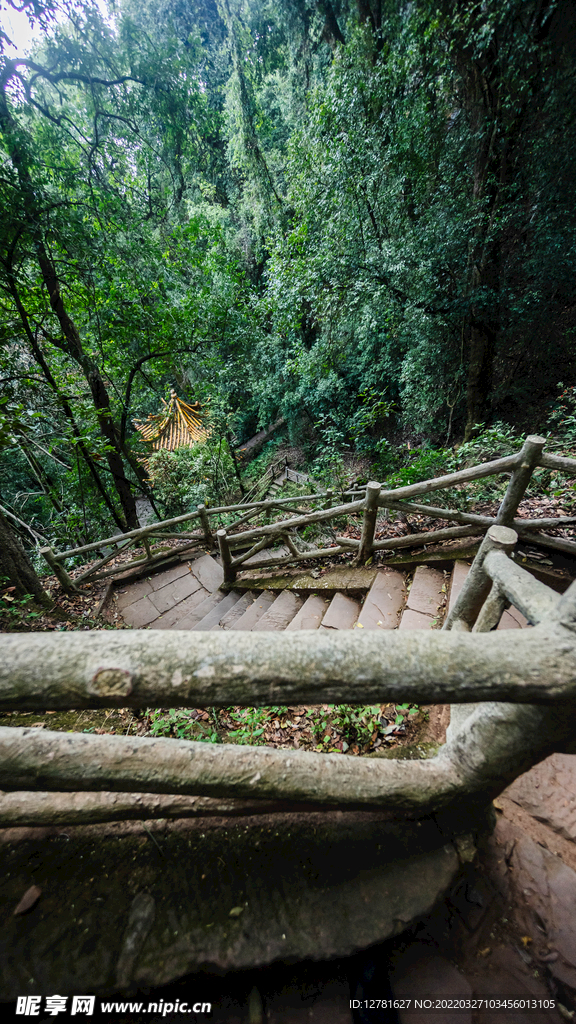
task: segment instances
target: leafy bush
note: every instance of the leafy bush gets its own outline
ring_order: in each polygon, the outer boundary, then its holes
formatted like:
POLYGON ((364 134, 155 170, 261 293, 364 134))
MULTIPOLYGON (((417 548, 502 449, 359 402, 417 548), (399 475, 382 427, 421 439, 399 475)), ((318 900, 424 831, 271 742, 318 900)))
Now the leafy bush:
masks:
POLYGON ((173 452, 161 450, 152 454, 149 460, 149 478, 154 490, 155 496, 164 507, 168 516, 177 516, 193 510, 200 503, 210 504, 223 503, 233 498, 235 486, 234 466, 227 444, 224 440, 211 437, 205 442, 190 448, 180 448, 173 452))

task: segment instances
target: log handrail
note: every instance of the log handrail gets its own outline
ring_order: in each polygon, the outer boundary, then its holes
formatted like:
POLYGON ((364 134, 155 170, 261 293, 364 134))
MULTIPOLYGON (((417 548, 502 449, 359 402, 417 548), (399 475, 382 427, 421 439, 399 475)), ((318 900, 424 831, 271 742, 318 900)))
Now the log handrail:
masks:
MULTIPOLYGON (((212 799, 286 801, 330 807, 383 807, 395 813, 420 816, 460 801, 487 800, 498 793, 522 771, 556 749, 563 749, 576 738, 576 583, 560 598, 509 559, 518 535, 508 527, 492 526, 486 535, 459 598, 442 631, 319 634, 315 632, 248 634, 165 632, 10 634, 0 637, 0 708, 10 710, 100 707, 269 705, 279 703, 370 703, 406 700, 458 704, 463 714, 442 751, 428 761, 359 760, 336 755, 169 740, 40 732, 34 729, 0 728, 0 787, 8 791, 87 792, 92 815, 95 791, 208 797, 212 799), (536 626, 525 631, 469 632, 488 607, 500 609, 509 599, 520 603, 536 626)), ((484 615, 486 629, 497 624, 484 615)), ((145 797, 142 814, 151 804, 145 797)))
MULTIPOLYGON (((576 543, 569 539, 548 536, 540 531, 570 525, 576 521, 576 517, 563 517, 534 520, 515 519, 514 515, 536 466, 576 473, 576 460, 543 453, 544 439, 530 434, 518 453, 414 484, 387 491, 374 482, 367 485, 361 497, 331 507, 331 496, 321 509, 298 515, 298 505, 324 500, 326 496, 319 494, 209 508, 202 505, 195 511, 97 542, 59 553, 47 548, 40 549, 50 568, 66 591, 73 591, 85 580, 97 581, 135 569, 151 567, 179 554, 191 553, 202 548, 212 549, 214 540, 209 517, 243 511, 242 517, 225 530, 224 549, 231 553, 226 565, 226 583, 231 584, 242 567, 262 549, 301 527, 363 512, 362 539, 335 537, 332 545, 299 552, 294 535, 288 545, 290 554, 273 554, 257 562, 258 568, 279 567, 311 559, 328 558, 351 551, 355 552, 357 564, 364 564, 373 552, 417 547, 461 537, 477 536, 494 524, 513 526, 522 539, 547 548, 576 556, 576 543), (497 516, 485 516, 413 502, 407 499, 458 486, 500 473, 508 473, 512 476, 497 516), (374 540, 377 508, 422 514, 462 524, 405 536, 374 540), (73 580, 62 564, 66 559, 89 553, 110 544, 115 545, 113 550, 73 580), (256 526, 239 533, 234 533, 257 513, 292 507, 295 514, 290 518, 266 525, 256 526), (139 543, 145 547, 145 555, 109 569, 104 568, 126 546, 139 543), (200 519, 197 533, 169 534, 170 528, 195 519, 200 519), (150 539, 155 536, 160 540, 181 537, 185 542, 176 549, 159 546, 150 549, 150 539), (231 552, 241 547, 245 550, 234 557, 231 552)), ((342 497, 354 497, 354 492, 343 492, 342 497)))

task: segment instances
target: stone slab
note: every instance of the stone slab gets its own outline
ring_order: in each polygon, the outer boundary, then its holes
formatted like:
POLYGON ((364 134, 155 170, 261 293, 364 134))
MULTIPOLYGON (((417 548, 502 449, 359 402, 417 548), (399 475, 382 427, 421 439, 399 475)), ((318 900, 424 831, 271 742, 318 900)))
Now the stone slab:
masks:
POLYGON ((327 610, 330 602, 325 598, 318 595, 310 595, 292 620, 286 627, 286 631, 309 629, 313 630, 318 629, 327 610))
POLYGON ((448 606, 448 612, 451 611, 463 587, 465 581, 470 569, 471 563, 463 561, 456 561, 451 574, 450 587, 448 606))
POLYGON ((193 631, 208 631, 214 628, 219 628, 220 619, 229 611, 233 608, 241 596, 238 592, 231 591, 225 595, 217 592, 210 596, 215 597, 219 596, 220 600, 211 608, 206 613, 197 623, 189 628, 193 631))
POLYGON ((436 617, 443 600, 442 588, 444 584, 444 577, 442 573, 427 566, 419 566, 416 570, 406 603, 408 609, 425 614, 436 617))
MULTIPOLYGON (((404 950, 396 950, 392 953, 390 980, 394 997, 398 999, 438 999, 455 998, 470 999, 472 995, 472 987, 467 979, 449 960, 438 954, 434 948, 423 943, 414 942, 404 950)), ((398 1013, 400 1024, 424 1024, 425 1020, 433 1019, 436 1024, 454 1024, 455 1019, 460 1024, 472 1024, 472 1011, 464 1009, 456 1015, 450 1011, 435 1010, 433 1014, 403 1008, 398 1013)))
POLYGON ((191 571, 190 562, 186 562, 177 564, 166 570, 152 577, 149 581, 154 591, 159 590, 183 576, 191 571))
POLYGON ((225 596, 223 592, 217 591, 210 594, 192 610, 190 611, 173 626, 174 629, 191 630, 217 605, 222 601, 225 596))
POLYGON ((229 628, 233 630, 237 630, 248 631, 252 630, 259 618, 264 615, 268 609, 276 599, 276 595, 269 591, 265 591, 260 594, 249 608, 229 628))
POLYGON ((212 593, 217 590, 222 585, 224 577, 222 568, 214 558, 210 554, 205 554, 192 562, 192 572, 200 582, 203 588, 212 593))
POLYGON ((135 628, 143 628, 159 617, 160 613, 148 596, 144 596, 139 600, 126 606, 122 612, 122 616, 125 622, 135 628))
POLYGON ((528 621, 518 609, 511 607, 503 613, 501 620, 497 627, 498 630, 507 629, 513 629, 528 628, 529 624, 528 621))
POLYGON ((153 592, 149 595, 149 599, 158 609, 162 613, 168 610, 199 590, 205 590, 201 586, 200 582, 197 577, 188 571, 187 575, 179 577, 165 586, 153 592))
POLYGON ((152 592, 153 587, 150 580, 143 580, 126 586, 114 591, 114 603, 117 609, 121 611, 129 605, 135 603, 152 592))
POLYGON ((303 572, 295 569, 286 569, 283 573, 271 574, 249 574, 242 579, 238 581, 238 586, 250 587, 257 583, 259 587, 275 590, 292 589, 299 591, 345 591, 360 592, 368 590, 371 586, 379 570, 372 568, 360 567, 356 568, 344 566, 325 571, 320 567, 316 570, 303 572))
POLYGON ((503 794, 523 808, 538 821, 542 822, 567 839, 576 842, 576 755, 555 753, 515 780, 503 794))
POLYGON ((279 631, 284 630, 294 617, 302 605, 302 599, 291 591, 283 591, 270 606, 267 610, 255 623, 253 627, 253 631, 279 631))
POLYGON ((332 600, 320 626, 320 629, 327 629, 336 630, 351 629, 357 620, 360 609, 359 602, 342 593, 336 593, 332 600))
POLYGON ((403 574, 390 570, 384 570, 377 573, 373 583, 358 617, 357 626, 361 626, 366 629, 394 629, 398 626, 400 614, 405 602, 405 580, 403 574))
POLYGON ((517 918, 525 934, 531 938, 537 952, 539 948, 558 954, 547 962, 547 968, 556 980, 576 990, 576 872, 533 839, 524 829, 502 818, 497 822, 494 838, 503 845, 509 869, 508 883, 517 918))
POLYGON ((236 603, 220 620, 219 626, 223 629, 230 629, 233 625, 244 613, 252 604, 257 594, 249 592, 242 595, 236 603))
POLYGON ((201 970, 220 973, 257 967, 277 961, 328 960, 354 953, 400 933, 429 912, 452 886, 459 867, 455 847, 430 819, 420 824, 387 822, 379 814, 326 812, 317 814, 280 814, 240 820, 226 819, 151 824, 155 841, 145 829, 124 835, 108 828, 85 830, 42 830, 40 836, 0 844, 0 903, 4 910, 0 944, 0 1000, 15 1000, 18 995, 88 992, 99 996, 132 988, 157 987, 201 970), (32 883, 43 892, 29 913, 13 917, 13 910, 32 883))
POLYGON ((399 626, 399 630, 408 630, 429 629, 433 628, 434 619, 429 615, 406 608, 402 615, 399 626))
POLYGON ((157 629, 178 629, 183 628, 179 624, 182 620, 192 614, 199 605, 210 596, 207 591, 200 587, 199 589, 163 614, 151 624, 150 628, 157 629))

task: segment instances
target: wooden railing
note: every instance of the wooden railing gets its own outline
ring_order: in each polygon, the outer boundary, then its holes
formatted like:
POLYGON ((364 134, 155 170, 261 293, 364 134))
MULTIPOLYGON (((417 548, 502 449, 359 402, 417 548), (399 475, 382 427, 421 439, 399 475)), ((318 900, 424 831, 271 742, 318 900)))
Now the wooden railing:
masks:
POLYGON ((236 505, 208 508, 202 505, 190 513, 77 548, 58 553, 47 547, 40 551, 66 591, 75 590, 81 582, 108 578, 138 567, 146 569, 178 554, 201 548, 212 550, 217 539, 227 584, 231 584, 253 556, 279 542, 284 543, 290 552, 258 560, 259 567, 280 566, 354 552, 358 564, 363 564, 377 551, 413 548, 456 538, 482 536, 491 525, 513 526, 521 538, 550 549, 576 556, 576 545, 574 541, 549 536, 541 531, 576 524, 576 516, 541 519, 515 519, 515 513, 530 481, 533 470, 539 466, 576 475, 576 460, 543 453, 545 439, 531 435, 517 454, 403 487, 387 490, 379 483, 371 481, 355 500, 343 501, 356 494, 344 491, 340 504, 333 505, 334 496, 331 491, 265 501, 245 501, 236 505), (510 474, 510 481, 498 514, 494 517, 434 506, 411 500, 427 496, 438 490, 460 488, 472 482, 501 474, 510 474), (375 533, 379 507, 406 514, 417 513, 454 524, 432 531, 376 540, 375 533), (298 531, 312 525, 362 515, 361 539, 357 539, 335 534, 332 545, 313 547, 304 543, 298 531), (111 551, 72 580, 64 565, 67 559, 88 554, 110 545, 114 546, 111 551), (245 529, 247 523, 256 516, 278 510, 290 511, 290 518, 245 529), (105 567, 129 546, 144 546, 145 554, 130 561, 110 568, 105 567), (210 522, 237 512, 243 513, 235 522, 215 531, 210 522), (151 547, 152 538, 159 540, 177 539, 183 542, 175 548, 151 547), (197 520, 199 528, 192 532, 176 532, 176 527, 197 520), (300 506, 307 504, 322 506, 303 514, 300 506))
MULTIPOLYGON (((255 814, 290 809, 379 808, 394 816, 416 818, 449 809, 472 816, 523 771, 555 750, 573 750, 576 740, 576 582, 560 597, 512 560, 517 539, 515 512, 536 465, 576 474, 576 461, 543 454, 541 438, 529 438, 520 454, 391 492, 369 483, 364 499, 312 513, 316 522, 362 510, 363 522, 357 553, 362 559, 375 548, 374 531, 378 507, 412 509, 407 499, 504 471, 512 475, 496 520, 477 516, 469 525, 487 531, 463 588, 441 631, 305 631, 262 633, 151 631, 33 633, 0 635, 0 711, 48 711, 121 707, 154 708, 392 703, 452 703, 448 742, 430 760, 395 760, 155 738, 60 733, 32 728, 0 728, 0 825, 93 822, 113 819, 222 814, 255 814), (503 611, 512 602, 533 628, 493 632, 503 611)), ((287 522, 264 526, 257 534, 279 537, 287 522)), ((543 521, 517 522, 532 537, 543 521)), ((464 515, 422 506, 430 514, 464 515)), ((288 521, 294 529, 301 515, 288 521)), ((547 520, 549 527, 567 520, 547 520)))
POLYGON ((381 808, 396 816, 419 817, 451 808, 470 814, 484 806, 519 774, 555 750, 570 750, 576 738, 576 582, 560 597, 511 560, 517 532, 505 526, 491 526, 487 532, 462 591, 442 631, 381 631, 256 633, 139 631, 10 635, 0 636, 0 710, 9 711, 129 707, 133 708, 255 706, 290 704, 419 702, 453 704, 449 742, 431 759, 404 761, 164 739, 64 734, 31 728, 0 728, 0 825, 85 822, 115 818, 233 813, 252 814, 288 809, 381 808), (526 630, 490 632, 510 601, 521 610, 533 627, 526 630))

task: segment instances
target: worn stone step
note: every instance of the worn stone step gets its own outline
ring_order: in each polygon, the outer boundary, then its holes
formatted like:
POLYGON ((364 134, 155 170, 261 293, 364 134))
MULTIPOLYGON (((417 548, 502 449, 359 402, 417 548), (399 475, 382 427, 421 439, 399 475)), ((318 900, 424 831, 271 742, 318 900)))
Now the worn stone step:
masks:
POLYGON ((221 618, 230 610, 234 607, 242 595, 239 592, 231 591, 225 595, 221 594, 221 599, 213 608, 209 609, 202 619, 201 619, 193 626, 189 628, 194 631, 208 631, 214 628, 220 629, 219 623, 221 618))
POLYGON ((236 603, 220 620, 219 624, 222 629, 229 629, 233 628, 233 624, 237 621, 252 604, 254 602, 256 595, 254 592, 243 593, 236 603))
POLYGON ((300 569, 288 567, 275 571, 273 566, 268 574, 248 574, 237 581, 237 587, 250 589, 256 585, 265 589, 277 590, 292 589, 298 591, 307 591, 312 593, 324 591, 334 593, 338 591, 349 591, 353 593, 362 593, 370 588, 378 572, 376 568, 341 566, 332 569, 324 570, 319 562, 318 568, 304 572, 300 569))
POLYGON ((125 622, 135 628, 144 628, 149 625, 159 617, 160 613, 147 594, 138 600, 125 606, 122 611, 122 616, 125 622))
POLYGON ((276 599, 276 595, 269 591, 263 591, 241 616, 229 628, 232 630, 250 631, 261 616, 265 614, 268 609, 276 599))
POLYGON ((427 566, 419 566, 416 570, 407 600, 405 609, 400 620, 399 629, 429 629, 438 625, 443 613, 444 594, 442 590, 444 583, 443 573, 427 566))
MULTIPOLYGON (((460 561, 456 561, 454 566, 451 577, 450 595, 448 609, 450 611, 462 589, 470 568, 470 563, 460 561)), ((516 629, 530 627, 527 620, 518 609, 512 607, 504 612, 497 628, 498 630, 507 629, 516 629)))
POLYGON ((471 563, 466 561, 455 561, 451 575, 448 608, 448 612, 451 611, 462 589, 467 576, 470 570, 471 563))
POLYGON ((263 616, 257 621, 253 627, 253 631, 275 631, 284 630, 294 617, 302 605, 303 600, 291 591, 283 591, 270 606, 263 616))
POLYGON ((329 606, 329 600, 319 595, 310 595, 292 620, 286 627, 286 631, 309 629, 313 630, 318 629, 329 606))
POLYGON ((220 591, 216 591, 208 595, 208 596, 192 610, 187 613, 183 618, 174 623, 173 629, 191 630, 215 607, 224 599, 224 593, 220 591))
POLYGON ((504 612, 498 625, 496 630, 509 629, 513 629, 530 628, 528 621, 519 610, 512 606, 504 612))
POLYGON ((123 611, 123 609, 149 595, 152 591, 152 585, 150 580, 145 579, 136 583, 126 584, 121 587, 115 588, 113 598, 114 604, 117 610, 123 611))
POLYGON ((150 624, 149 628, 154 629, 183 629, 190 627, 186 625, 182 626, 181 622, 194 615, 197 608, 211 596, 204 588, 200 587, 199 589, 163 614, 160 617, 150 624))
POLYGON ((187 570, 186 574, 169 581, 165 585, 154 590, 148 595, 150 600, 158 610, 159 613, 163 613, 178 604, 186 598, 200 590, 205 591, 196 575, 189 570, 187 570))
POLYGON ((394 629, 398 626, 400 615, 406 601, 405 578, 402 574, 392 570, 383 570, 377 574, 358 617, 356 627, 368 629, 394 629))
POLYGON ((331 629, 336 630, 351 629, 354 625, 358 617, 360 610, 360 602, 342 593, 336 593, 332 599, 319 629, 331 629))
POLYGON ((218 563, 215 558, 208 554, 204 554, 191 563, 192 572, 200 582, 203 587, 210 593, 217 591, 222 584, 224 576, 222 568, 218 563))

